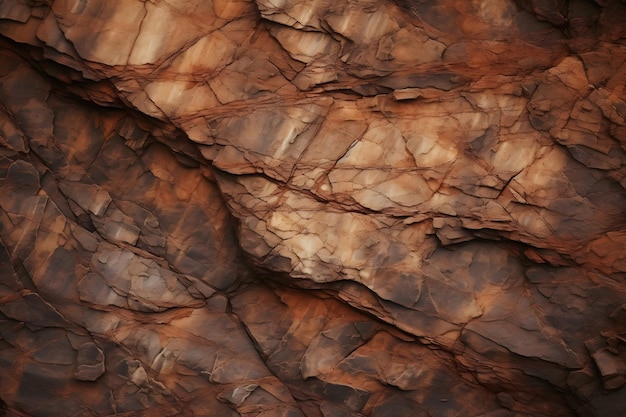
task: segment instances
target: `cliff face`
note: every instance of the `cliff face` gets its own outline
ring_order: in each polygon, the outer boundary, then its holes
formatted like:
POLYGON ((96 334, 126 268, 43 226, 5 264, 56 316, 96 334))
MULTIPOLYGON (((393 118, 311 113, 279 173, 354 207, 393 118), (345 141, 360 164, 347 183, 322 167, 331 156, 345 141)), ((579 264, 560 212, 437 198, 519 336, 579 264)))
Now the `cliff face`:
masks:
POLYGON ((263 416, 267 417, 422 416, 620 416, 626 406, 626 5, 616 0, 460 0, 384 1, 212 0, 20 0, 0 2, 0 398, 7 416, 263 416))

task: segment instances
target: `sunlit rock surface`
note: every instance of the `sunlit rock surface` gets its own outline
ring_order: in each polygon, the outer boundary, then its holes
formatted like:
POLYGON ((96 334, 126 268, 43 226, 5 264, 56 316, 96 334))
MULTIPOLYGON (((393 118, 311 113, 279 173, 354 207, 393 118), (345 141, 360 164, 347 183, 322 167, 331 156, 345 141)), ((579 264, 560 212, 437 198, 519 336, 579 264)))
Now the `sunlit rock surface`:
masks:
POLYGON ((0 3, 0 416, 262 416, 266 417, 513 416, 622 416, 626 406, 626 11, 624 1, 446 0, 411 1, 185 0, 19 0, 0 3))

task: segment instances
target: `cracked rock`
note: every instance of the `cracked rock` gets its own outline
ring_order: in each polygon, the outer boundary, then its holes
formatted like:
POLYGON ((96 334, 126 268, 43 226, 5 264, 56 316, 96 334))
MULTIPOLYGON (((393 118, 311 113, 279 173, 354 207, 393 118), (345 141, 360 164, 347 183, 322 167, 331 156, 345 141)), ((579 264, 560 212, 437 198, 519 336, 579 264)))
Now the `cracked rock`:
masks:
POLYGON ((619 0, 487 0, 460 1, 288 0, 63 0, 39 1, 0 2, 0 409, 0 414, 27 416, 103 416, 120 415, 242 417, 483 416, 621 417, 626 406, 626 221, 626 6, 619 0))

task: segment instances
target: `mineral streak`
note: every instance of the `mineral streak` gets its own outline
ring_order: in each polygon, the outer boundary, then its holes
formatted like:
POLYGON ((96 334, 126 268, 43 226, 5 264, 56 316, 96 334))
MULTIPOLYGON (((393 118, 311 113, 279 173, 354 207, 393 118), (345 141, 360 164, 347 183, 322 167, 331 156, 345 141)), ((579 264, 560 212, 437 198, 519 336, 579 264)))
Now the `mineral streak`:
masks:
POLYGON ((404 417, 623 416, 626 400, 626 4, 617 0, 309 0, 15 0, 0 2, 0 415, 21 416, 404 417))

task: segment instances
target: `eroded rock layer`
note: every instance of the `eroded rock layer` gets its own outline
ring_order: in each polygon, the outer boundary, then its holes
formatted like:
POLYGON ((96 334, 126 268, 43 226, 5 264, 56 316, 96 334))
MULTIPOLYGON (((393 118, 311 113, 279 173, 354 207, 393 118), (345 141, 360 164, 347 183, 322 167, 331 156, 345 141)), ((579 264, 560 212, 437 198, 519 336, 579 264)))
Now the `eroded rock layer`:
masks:
POLYGON ((626 5, 618 0, 425 0, 421 1, 323 0, 47 0, 0 1, 0 394, 2 413, 9 416, 263 416, 267 417, 446 416, 621 416, 626 404, 626 5))

